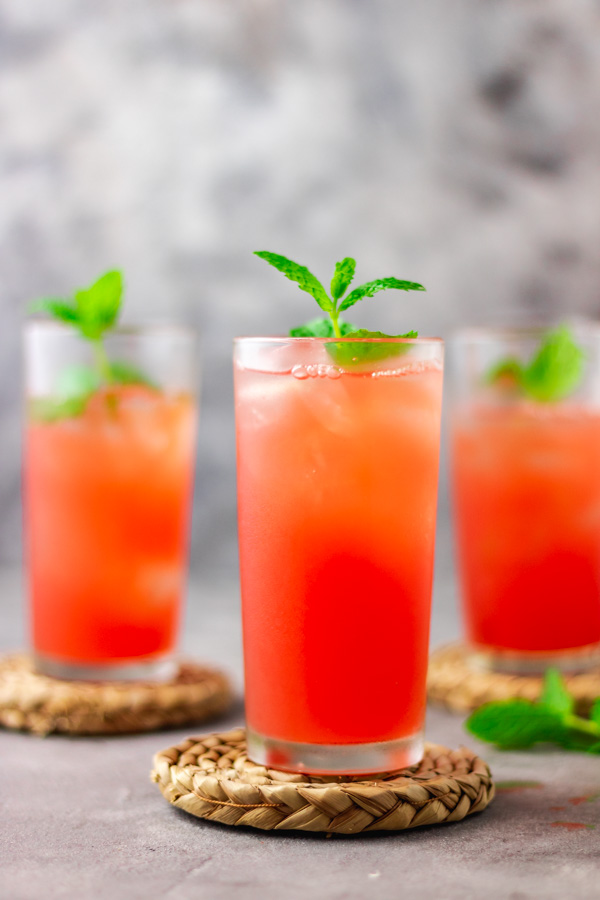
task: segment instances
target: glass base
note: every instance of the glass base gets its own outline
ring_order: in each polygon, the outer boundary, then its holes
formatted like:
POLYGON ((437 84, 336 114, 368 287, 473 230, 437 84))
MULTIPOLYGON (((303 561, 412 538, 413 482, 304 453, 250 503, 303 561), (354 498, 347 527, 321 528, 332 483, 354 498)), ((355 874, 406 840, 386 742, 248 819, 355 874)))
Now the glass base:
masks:
POLYGON ((528 652, 471 645, 469 650, 468 663, 471 668, 480 671, 492 671, 509 674, 526 676, 543 675, 548 668, 555 668, 564 673, 573 674, 587 671, 600 665, 600 645, 595 644, 580 648, 561 650, 528 652))
POLYGON ((121 660, 103 664, 97 663, 69 662, 60 661, 49 658, 34 652, 33 656, 35 669, 38 673, 63 680, 104 681, 152 681, 157 682, 170 680, 174 675, 177 669, 176 661, 170 656, 148 659, 121 660))
POLYGON ((395 771, 416 764, 422 759, 424 746, 422 733, 391 741, 348 744, 314 744, 293 742, 263 736, 247 728, 247 756, 255 763, 269 767, 293 772, 320 775, 364 775, 395 771))

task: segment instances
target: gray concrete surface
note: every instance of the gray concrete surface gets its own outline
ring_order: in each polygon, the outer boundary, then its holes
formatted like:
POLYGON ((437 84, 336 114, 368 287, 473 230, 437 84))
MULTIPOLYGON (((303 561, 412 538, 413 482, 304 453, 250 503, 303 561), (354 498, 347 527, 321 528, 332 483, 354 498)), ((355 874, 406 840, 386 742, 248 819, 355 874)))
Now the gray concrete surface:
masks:
MULTIPOLYGON (((153 752, 189 735, 189 729, 142 736, 105 739, 38 738, 7 732, 0 733, 0 892, 2 900, 227 900, 399 900, 406 897, 422 900, 596 900, 600 894, 600 765, 598 758, 549 750, 523 753, 502 753, 478 744, 465 734, 459 717, 430 709, 427 726, 428 738, 453 746, 468 743, 485 755, 499 784, 511 780, 537 782, 537 786, 501 790, 489 810, 465 822, 400 834, 354 837, 266 834, 200 822, 168 806, 148 777, 153 752)), ((241 658, 235 581, 193 582, 182 644, 186 651, 226 667, 241 686, 241 658)), ((0 571, 0 650, 23 645, 21 584, 18 572, 0 571)), ((453 638, 457 632, 450 575, 442 568, 436 586, 432 643, 453 638)), ((241 702, 230 714, 209 727, 226 728, 243 722, 241 702)))

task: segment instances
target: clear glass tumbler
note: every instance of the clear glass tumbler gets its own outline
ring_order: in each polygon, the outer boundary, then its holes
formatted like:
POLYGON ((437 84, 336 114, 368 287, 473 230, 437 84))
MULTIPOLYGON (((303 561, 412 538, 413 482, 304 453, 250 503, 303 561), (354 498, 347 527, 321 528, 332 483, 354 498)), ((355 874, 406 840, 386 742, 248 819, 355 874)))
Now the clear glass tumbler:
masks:
POLYGON ((499 330, 467 330, 458 334, 452 343, 454 370, 451 422, 452 487, 465 628, 474 665, 509 672, 538 673, 553 665, 566 671, 583 669, 600 661, 600 329, 590 323, 573 328, 574 337, 585 356, 580 384, 566 397, 554 403, 531 399, 515 388, 509 365, 505 375, 491 383, 489 375, 503 359, 526 365, 533 359, 545 333, 543 329, 499 330))
POLYGON ((36 666, 39 671, 56 677, 94 679, 165 678, 171 674, 186 578, 196 430, 197 341, 193 333, 176 327, 117 331, 105 339, 105 354, 67 328, 51 322, 31 321, 25 330, 26 408, 24 451, 24 508, 31 633, 36 666))
POLYGON ((389 771, 414 763, 422 756, 438 473, 443 347, 439 339, 337 341, 307 338, 241 338, 235 341, 234 359, 238 465, 239 542, 240 548, 248 750, 254 762, 293 771, 332 774, 389 771))

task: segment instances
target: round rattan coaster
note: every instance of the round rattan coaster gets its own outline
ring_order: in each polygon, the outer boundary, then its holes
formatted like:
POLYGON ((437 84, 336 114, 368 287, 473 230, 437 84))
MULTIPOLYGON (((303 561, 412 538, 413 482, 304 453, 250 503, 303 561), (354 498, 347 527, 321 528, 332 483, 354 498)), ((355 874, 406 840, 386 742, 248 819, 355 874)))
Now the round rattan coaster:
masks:
POLYGON ((155 755, 152 779, 169 802, 195 816, 228 825, 247 826, 265 830, 292 830, 352 834, 374 831, 392 831, 457 821, 483 809, 493 800, 494 788, 490 772, 484 761, 467 749, 451 750, 439 745, 426 744, 424 759, 418 764, 398 772, 371 776, 368 780, 361 776, 311 776, 281 772, 252 763, 247 757, 244 728, 233 731, 192 738, 155 755))
MULTIPOLYGON (((429 700, 453 711, 464 713, 469 712, 487 702, 517 697, 532 700, 538 699, 542 690, 543 677, 535 675, 524 676, 478 669, 470 665, 468 648, 462 644, 453 644, 436 649, 430 656, 427 683, 429 700)), ((595 668, 579 674, 565 674, 564 678, 570 692, 575 697, 577 713, 587 715, 595 699, 600 696, 600 668, 595 668)))
POLYGON ((228 679, 221 672, 188 661, 180 663, 176 675, 167 682, 92 682, 61 680, 37 674, 34 670, 31 658, 26 653, 0 657, 0 724, 8 728, 26 730, 41 735, 57 732, 76 735, 131 733, 149 731, 201 722, 227 709, 232 699, 232 691, 228 679))

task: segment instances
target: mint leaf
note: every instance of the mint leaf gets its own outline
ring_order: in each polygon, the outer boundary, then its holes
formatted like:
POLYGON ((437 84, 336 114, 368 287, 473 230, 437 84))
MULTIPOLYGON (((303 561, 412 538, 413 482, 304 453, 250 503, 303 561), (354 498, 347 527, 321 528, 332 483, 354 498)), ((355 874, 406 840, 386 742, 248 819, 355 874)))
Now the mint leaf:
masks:
POLYGON ((101 386, 101 379, 98 373, 90 367, 73 365, 75 366, 69 366, 62 370, 56 382, 56 394, 58 398, 64 400, 88 395, 101 386))
POLYGON ((466 721, 465 726, 475 737, 495 744, 502 749, 518 749, 527 748, 541 742, 554 742, 561 743, 564 737, 564 728, 560 716, 544 706, 522 699, 513 699, 485 704, 474 712, 466 721))
POLYGON ((77 328, 85 338, 96 341, 100 339, 105 331, 113 327, 116 322, 120 309, 123 286, 121 271, 114 270, 104 274, 88 288, 80 289, 75 292, 73 300, 64 300, 49 298, 35 302, 32 307, 32 311, 45 311, 54 318, 77 328))
POLYGON ((344 366, 371 363, 391 357, 403 355, 409 349, 409 345, 395 342, 387 339, 402 338, 410 339, 418 337, 418 331, 411 331, 404 334, 394 335, 389 335, 379 331, 370 331, 366 329, 356 329, 345 334, 345 338, 378 339, 370 341, 351 342, 347 340, 343 342, 327 344, 326 348, 329 354, 338 365, 344 366))
POLYGON ((76 291, 73 300, 44 299, 35 303, 33 309, 47 312, 53 317, 76 328, 84 338, 90 341, 93 355, 94 367, 69 366, 60 374, 56 387, 56 397, 39 399, 32 402, 32 414, 41 421, 50 421, 82 414, 92 393, 103 386, 137 384, 156 389, 156 385, 139 370, 125 363, 109 361, 104 343, 104 334, 116 324, 121 307, 123 288, 123 279, 120 271, 112 270, 105 273, 90 286, 76 291))
POLYGON ((524 365, 514 358, 510 357, 493 366, 488 373, 486 379, 491 384, 507 385, 516 387, 526 396, 538 402, 557 402, 572 393, 578 386, 582 378, 585 359, 585 354, 575 341, 571 332, 565 325, 550 331, 543 336, 538 350, 528 364, 524 365))
POLYGON ((336 263, 334 275, 330 287, 332 297, 336 302, 344 294, 353 280, 356 264, 354 258, 346 257, 341 261, 336 263))
POLYGON ((521 387, 523 376, 523 367, 517 358, 507 358, 491 368, 487 374, 486 379, 490 384, 500 383, 504 386, 513 387, 521 387))
POLYGON ((546 334, 536 355, 524 370, 522 383, 526 392, 535 399, 544 402, 554 402, 568 396, 578 385, 581 379, 584 360, 584 353, 574 340, 570 330, 564 325, 546 334))
POLYGON ((394 277, 387 277, 389 278, 378 279, 364 284, 356 288, 339 304, 339 312, 346 310, 365 297, 370 297, 380 291, 388 289, 395 289, 407 291, 424 291, 425 289, 421 284, 413 282, 400 280, 394 277))
POLYGON ((561 715, 567 715, 572 713, 574 709, 574 699, 567 689, 563 677, 557 669, 551 668, 546 671, 544 679, 543 690, 539 702, 552 712, 561 715))
POLYGON ((265 251, 256 251, 255 255, 264 260, 277 269, 289 279, 297 283, 300 289, 310 294, 324 311, 330 311, 335 308, 333 302, 327 295, 323 287, 316 277, 305 267, 298 264, 281 255, 265 251))
POLYGON ((126 363, 115 361, 109 364, 111 377, 111 382, 122 385, 138 385, 147 387, 158 391, 158 386, 142 372, 138 369, 126 363))
POLYGON ((36 421, 49 424, 62 419, 77 417, 83 413, 91 396, 91 392, 63 399, 59 398, 35 398, 29 401, 29 413, 31 418, 36 421))
MULTIPOLYGON (((335 337, 333 326, 331 319, 321 318, 316 318, 300 326, 290 329, 289 335, 293 337, 335 337)), ((348 333, 356 330, 356 326, 343 322, 337 322, 342 336, 348 333)))
POLYGON ((74 306, 65 301, 49 298, 36 301, 32 304, 31 311, 33 312, 37 311, 49 313, 52 317, 69 324, 76 324, 78 321, 78 313, 74 306))
POLYGON ((75 304, 77 312, 79 328, 84 336, 92 340, 98 340, 106 330, 110 329, 115 323, 120 309, 123 286, 121 273, 115 270, 107 272, 88 288, 75 291, 75 304))
POLYGON ((494 743, 502 749, 525 748, 537 743, 552 742, 566 749, 600 753, 600 699, 594 705, 591 719, 585 719, 574 714, 574 699, 569 692, 559 671, 550 668, 545 674, 543 690, 539 702, 533 702, 521 699, 514 699, 486 704, 472 714, 465 724, 467 729, 482 740, 494 743))

